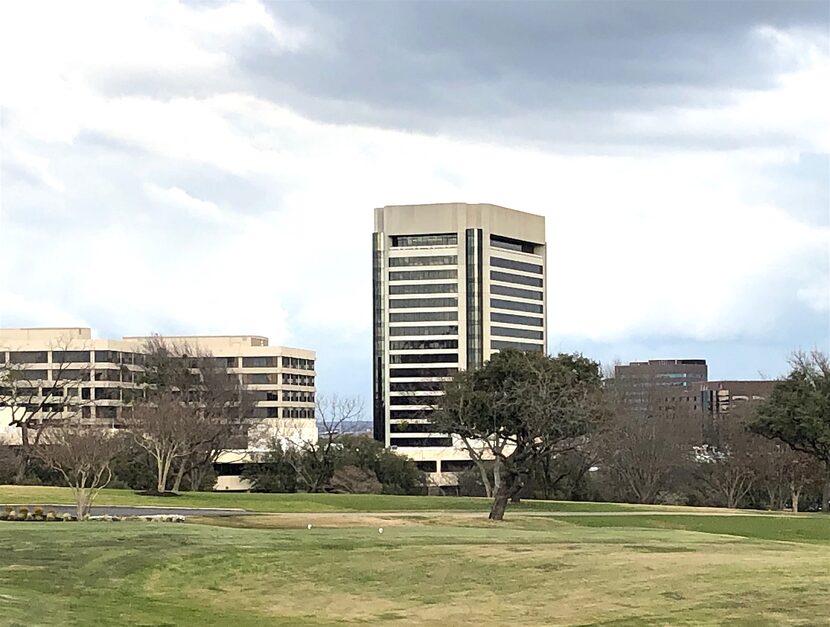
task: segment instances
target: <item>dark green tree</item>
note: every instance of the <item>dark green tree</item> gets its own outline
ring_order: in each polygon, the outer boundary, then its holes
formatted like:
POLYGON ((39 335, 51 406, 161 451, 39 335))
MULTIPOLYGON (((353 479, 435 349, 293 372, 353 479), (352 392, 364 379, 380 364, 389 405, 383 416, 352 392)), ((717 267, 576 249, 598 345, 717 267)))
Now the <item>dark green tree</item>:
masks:
POLYGON ((446 386, 445 394, 439 399, 434 415, 436 430, 480 442, 501 466, 501 481, 494 494, 489 519, 502 521, 508 501, 519 493, 535 465, 548 456, 574 450, 608 416, 603 398, 600 367, 598 363, 580 355, 562 354, 552 357, 540 353, 505 350, 496 354, 479 369, 459 372, 446 386))
POLYGON ((822 511, 830 512, 830 358, 818 350, 809 354, 797 353, 791 359, 791 373, 776 386, 770 398, 759 407, 756 419, 751 425, 752 431, 771 439, 777 439, 786 443, 795 450, 812 456, 823 464, 826 472, 822 500, 822 511))

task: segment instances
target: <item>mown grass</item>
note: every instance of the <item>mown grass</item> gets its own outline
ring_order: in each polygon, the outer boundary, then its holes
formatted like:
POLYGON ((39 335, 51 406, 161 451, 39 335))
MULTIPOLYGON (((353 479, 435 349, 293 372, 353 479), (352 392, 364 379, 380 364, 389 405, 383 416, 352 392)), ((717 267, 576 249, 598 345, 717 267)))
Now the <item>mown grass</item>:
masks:
POLYGON ((207 525, 136 523, 0 523, 0 624, 128 625, 243 625, 426 624, 611 625, 715 624, 762 625, 830 625, 830 535, 817 518, 722 516, 516 516, 506 523, 492 524, 474 517, 423 516, 424 523, 386 528, 380 535, 376 528, 300 529, 238 529, 207 525), (781 524, 781 542, 767 538, 781 524))
MULTIPOLYGON (((382 495, 288 494, 187 492, 175 497, 156 497, 140 495, 130 490, 104 489, 95 501, 95 505, 112 505, 217 508, 238 508, 256 512, 384 512, 407 511, 488 511, 490 504, 489 499, 472 497, 433 497, 382 495)), ((12 486, 0 485, 0 504, 34 505, 41 504, 69 504, 73 502, 71 493, 67 488, 40 486, 12 486)), ((515 511, 552 511, 620 511, 642 509, 655 509, 657 506, 642 506, 606 503, 561 502, 552 501, 526 501, 510 507, 515 511)))

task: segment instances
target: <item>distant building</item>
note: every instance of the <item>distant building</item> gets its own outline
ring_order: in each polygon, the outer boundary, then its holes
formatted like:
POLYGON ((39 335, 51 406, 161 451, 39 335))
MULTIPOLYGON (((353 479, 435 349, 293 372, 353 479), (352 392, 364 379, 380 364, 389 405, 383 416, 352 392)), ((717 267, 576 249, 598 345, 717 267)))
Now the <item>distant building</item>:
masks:
POLYGON ((623 405, 630 410, 645 413, 651 408, 661 406, 669 399, 685 396, 694 386, 708 380, 708 368, 705 359, 663 359, 638 362, 615 366, 614 377, 609 383, 616 390, 623 405))
POLYGON ((415 460, 420 468, 430 473, 433 484, 450 485, 457 479, 453 473, 469 468, 471 460, 461 444, 434 430, 428 416, 443 385, 457 370, 479 367, 495 352, 504 348, 546 351, 546 249, 544 217, 489 204, 448 203, 444 204, 387 206, 375 210, 375 231, 373 235, 374 373, 374 437, 378 440, 415 460))
MULTIPOLYGON (((132 409, 132 400, 141 393, 141 377, 144 367, 144 348, 147 337, 131 336, 117 340, 93 339, 90 328, 24 328, 20 329, 0 329, 0 367, 14 372, 19 380, 41 398, 53 388, 56 376, 71 381, 59 392, 74 399, 63 408, 67 416, 79 415, 89 423, 118 428, 132 409)), ((176 336, 163 338, 174 343, 185 343, 210 353, 232 373, 238 374, 242 385, 253 397, 254 404, 252 420, 257 426, 248 432, 247 450, 261 449, 271 437, 278 437, 288 444, 317 439, 315 408, 315 351, 269 345, 268 338, 260 336, 176 336)), ((0 437, 10 444, 19 441, 19 434, 9 426, 9 410, 0 408, 0 437)), ((218 487, 227 489, 223 482, 233 483, 232 489, 239 489, 238 477, 218 477, 218 487)))

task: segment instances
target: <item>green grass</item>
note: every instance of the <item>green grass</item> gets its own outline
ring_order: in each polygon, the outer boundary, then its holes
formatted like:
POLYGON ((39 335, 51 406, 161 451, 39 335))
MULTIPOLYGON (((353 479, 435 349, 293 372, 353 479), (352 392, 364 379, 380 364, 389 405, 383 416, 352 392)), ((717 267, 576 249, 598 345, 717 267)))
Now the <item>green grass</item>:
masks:
POLYGON ((636 515, 615 518, 609 523, 609 517, 586 515, 567 519, 570 523, 590 527, 607 527, 611 524, 617 528, 671 529, 790 542, 830 544, 830 516, 821 515, 807 516, 770 516, 766 515, 718 516, 707 516, 674 514, 662 516, 636 515))
POLYGON ((592 625, 830 625, 830 519, 812 517, 647 515, 621 516, 533 516, 518 514, 500 525, 459 513, 425 514, 406 524, 383 528, 350 526, 352 517, 341 517, 342 529, 251 529, 189 524, 127 523, 0 523, 0 625, 301 625, 370 624, 427 625, 435 624, 592 625))
MULTIPOLYGON (((408 511, 485 511, 489 510, 489 499, 470 497, 433 497, 378 495, 289 494, 233 493, 218 493, 202 492, 184 493, 176 497, 155 497, 139 495, 129 490, 104 489, 99 495, 95 503, 99 505, 144 505, 174 507, 237 508, 257 512, 385 512, 408 511)), ((68 488, 33 486, 0 486, 0 504, 34 505, 41 504, 72 504, 72 497, 68 488)), ((515 511, 534 511, 545 512, 568 511, 582 512, 601 511, 620 511, 642 509, 655 509, 657 506, 642 506, 606 503, 589 503, 542 501, 526 501, 510 507, 515 511)))

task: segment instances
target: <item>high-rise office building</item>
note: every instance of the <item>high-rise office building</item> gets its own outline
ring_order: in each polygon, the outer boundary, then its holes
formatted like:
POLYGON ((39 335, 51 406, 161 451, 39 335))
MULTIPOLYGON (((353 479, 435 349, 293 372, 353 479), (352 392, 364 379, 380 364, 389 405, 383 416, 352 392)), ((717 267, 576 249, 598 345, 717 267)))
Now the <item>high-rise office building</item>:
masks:
POLYGON ((675 400, 678 395, 684 394, 687 399, 692 386, 706 381, 708 377, 708 368, 705 359, 660 359, 616 365, 613 379, 609 380, 609 385, 613 385, 619 394, 624 405, 631 410, 642 413, 662 407, 675 400))
POLYGON ((415 459, 422 469, 436 474, 440 483, 442 474, 463 469, 467 461, 465 452, 446 434, 435 433, 428 416, 443 385, 457 370, 478 367, 493 353, 504 348, 545 351, 546 347, 546 253, 544 217, 489 204, 448 203, 442 204, 390 206, 375 209, 375 232, 373 236, 373 269, 374 333, 373 356, 374 384, 374 435, 377 440, 415 459))

